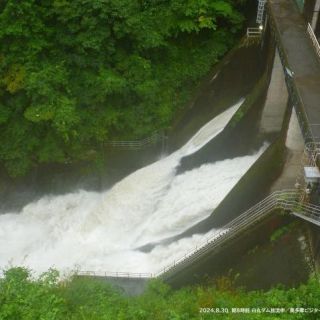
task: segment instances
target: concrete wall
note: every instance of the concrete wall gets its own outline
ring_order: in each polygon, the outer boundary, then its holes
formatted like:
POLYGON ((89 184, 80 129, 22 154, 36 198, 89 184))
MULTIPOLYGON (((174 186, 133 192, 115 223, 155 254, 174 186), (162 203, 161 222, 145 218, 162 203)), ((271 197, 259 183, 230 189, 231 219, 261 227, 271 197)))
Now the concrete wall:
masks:
POLYGON ((280 132, 282 127, 284 115, 286 110, 288 99, 288 93, 285 81, 285 77, 283 71, 283 69, 279 55, 278 50, 276 50, 270 83, 268 90, 264 108, 263 111, 260 124, 261 131, 266 133, 275 132, 280 132))
POLYGON ((304 141, 302 133, 299 124, 295 109, 292 108, 292 113, 291 115, 285 143, 286 151, 286 155, 284 167, 282 173, 272 186, 271 191, 279 190, 284 189, 293 189, 297 180, 298 176, 302 170, 302 158, 304 150, 304 141))
MULTIPOLYGON (((276 250, 270 242, 270 239, 274 231, 279 227, 289 224, 294 220, 288 216, 282 216, 275 214, 253 227, 247 232, 232 241, 225 243, 220 249, 210 253, 200 260, 185 268, 173 277, 166 281, 175 288, 179 288, 183 286, 203 283, 208 285, 208 280, 230 275, 232 279, 232 270, 238 271, 237 266, 242 257, 247 256, 249 251, 256 250, 257 247, 261 248, 267 244, 268 250, 276 250)), ((249 274, 254 269, 259 276, 254 283, 245 282, 245 285, 251 289, 266 289, 280 283, 291 285, 296 284, 307 279, 308 275, 308 269, 297 244, 293 247, 289 247, 295 251, 294 253, 289 250, 282 251, 280 256, 275 254, 276 260, 257 261, 257 268, 253 265, 247 264, 242 272, 249 274)), ((239 278, 243 275, 238 274, 239 278)))
MULTIPOLYGON (((293 165, 291 154, 301 151, 301 142, 296 119, 293 115, 287 136, 287 128, 290 114, 287 107, 288 94, 286 88, 281 64, 278 54, 276 54, 273 65, 270 58, 268 62, 267 74, 272 76, 262 114, 260 124, 261 133, 275 134, 276 138, 265 152, 250 169, 247 173, 232 190, 213 213, 205 222, 210 228, 221 227, 243 212, 250 206, 266 196, 270 191, 270 184, 274 188, 279 188, 289 181, 295 173, 294 165, 290 170, 283 169, 284 164, 293 165), (289 157, 287 152, 289 149, 289 157)), ((230 243, 226 247, 222 247, 218 254, 214 252, 184 269, 172 278, 168 279, 168 283, 176 287, 188 284, 200 282, 208 276, 217 275, 236 262, 237 257, 254 245, 267 240, 275 228, 275 224, 268 221, 258 225, 256 228, 244 235, 242 240, 230 243)), ((143 291, 147 283, 145 279, 105 278, 105 280, 122 289, 127 294, 138 294, 143 291)), ((237 124, 244 121, 253 103, 239 113, 231 122, 229 129, 237 129, 237 124)), ((285 217, 280 223, 287 223, 285 217)))

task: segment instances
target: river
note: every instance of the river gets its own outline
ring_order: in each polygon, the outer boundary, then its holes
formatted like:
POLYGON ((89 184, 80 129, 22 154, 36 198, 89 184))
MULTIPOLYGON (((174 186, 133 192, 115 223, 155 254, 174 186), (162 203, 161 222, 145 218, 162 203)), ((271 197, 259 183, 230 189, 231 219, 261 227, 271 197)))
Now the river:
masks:
POLYGON ((240 99, 237 103, 215 117, 206 124, 182 147, 168 156, 163 157, 157 161, 130 174, 108 190, 101 192, 92 192, 81 190, 58 196, 45 196, 24 206, 20 212, 2 212, 0 216, 0 267, 23 265, 31 268, 37 272, 42 272, 52 267, 65 272, 73 270, 143 272, 156 272, 186 253, 208 237, 214 236, 216 229, 204 234, 196 234, 164 244, 160 241, 180 234, 199 222, 207 218, 266 148, 265 144, 251 154, 231 159, 226 159, 204 164, 190 170, 178 174, 177 169, 182 158, 197 152, 221 132, 244 101, 240 99), (150 244, 155 244, 150 252, 145 252, 139 248, 150 244))

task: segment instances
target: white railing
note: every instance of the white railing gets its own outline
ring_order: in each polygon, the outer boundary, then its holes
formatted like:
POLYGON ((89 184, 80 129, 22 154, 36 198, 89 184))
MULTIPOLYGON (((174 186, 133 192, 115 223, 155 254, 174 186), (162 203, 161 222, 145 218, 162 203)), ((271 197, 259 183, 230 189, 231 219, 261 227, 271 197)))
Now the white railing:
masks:
POLYGON ((189 263, 197 259, 207 253, 207 252, 219 247, 226 241, 233 238, 264 218, 274 210, 277 209, 283 209, 288 210, 291 205, 299 203, 297 200, 300 194, 295 190, 287 190, 283 191, 276 191, 246 211, 226 225, 225 224, 224 229, 200 244, 192 251, 186 254, 154 275, 154 277, 164 277, 177 268, 182 267, 185 263, 189 263))
POLYGON ((89 276, 111 277, 122 278, 147 278, 164 277, 175 270, 175 269, 183 267, 184 264, 189 263, 220 246, 225 242, 237 236, 270 214, 273 210, 278 209, 288 210, 294 215, 307 221, 320 225, 320 207, 309 203, 301 203, 299 199, 301 194, 296 190, 283 190, 281 191, 276 191, 246 211, 226 225, 222 230, 211 237, 200 243, 192 250, 185 254, 168 266, 156 273, 140 273, 120 272, 86 271, 81 271, 77 273, 78 275, 89 276))
POLYGON ((320 46, 318 41, 310 24, 308 22, 307 33, 308 33, 311 40, 318 56, 320 59, 320 46))
POLYGON ((317 166, 317 164, 320 160, 320 142, 309 142, 308 144, 307 142, 304 152, 304 159, 307 159, 306 163, 303 165, 317 166))
POLYGON ((247 28, 247 37, 260 37, 262 33, 262 30, 258 27, 253 27, 251 28, 247 28))
POLYGON ((310 204, 304 204, 299 201, 300 194, 295 190, 287 190, 285 191, 276 191, 260 202, 245 212, 225 226, 224 230, 215 235, 198 246, 191 252, 185 255, 153 276, 163 278, 169 275, 169 273, 174 271, 179 268, 183 268, 185 264, 190 263, 209 252, 219 247, 226 241, 233 238, 264 218, 276 209, 290 210, 292 214, 307 221, 320 225, 320 207, 310 204))
POLYGON ((154 274, 150 273, 138 273, 122 272, 118 272, 98 271, 79 271, 75 274, 82 276, 104 277, 108 277, 113 278, 111 277, 118 278, 136 278, 152 278, 154 274))
POLYGON ((264 13, 266 0, 258 0, 258 4, 257 13, 256 21, 258 24, 262 24, 263 20, 264 13))
POLYGON ((115 141, 109 141, 105 142, 105 145, 108 146, 126 149, 141 149, 150 145, 154 144, 159 141, 163 139, 164 139, 164 134, 165 133, 156 131, 150 136, 144 139, 139 140, 127 141, 119 141, 113 140, 115 141))

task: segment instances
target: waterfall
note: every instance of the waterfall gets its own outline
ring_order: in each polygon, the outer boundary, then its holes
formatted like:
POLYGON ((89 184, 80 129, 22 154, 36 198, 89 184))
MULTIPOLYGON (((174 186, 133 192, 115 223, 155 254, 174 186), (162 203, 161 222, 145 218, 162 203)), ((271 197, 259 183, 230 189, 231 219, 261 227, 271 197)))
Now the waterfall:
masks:
POLYGON ((176 174, 176 169, 182 157, 189 155, 200 149, 219 134, 227 124, 243 102, 243 99, 213 119, 204 126, 181 148, 170 155, 152 164, 138 170, 121 180, 109 190, 100 193, 81 190, 61 196, 46 196, 25 206, 20 212, 3 212, 0 216, 0 267, 22 265, 27 266, 40 273, 52 267, 65 271, 75 269, 98 271, 155 272, 190 250, 200 241, 206 237, 214 235, 215 229, 206 234, 190 236, 165 245, 161 244, 161 240, 180 234, 200 221, 206 219, 267 147, 265 145, 251 155, 209 163, 179 175, 176 174), (138 248, 149 243, 159 243, 149 252, 142 252, 138 248))

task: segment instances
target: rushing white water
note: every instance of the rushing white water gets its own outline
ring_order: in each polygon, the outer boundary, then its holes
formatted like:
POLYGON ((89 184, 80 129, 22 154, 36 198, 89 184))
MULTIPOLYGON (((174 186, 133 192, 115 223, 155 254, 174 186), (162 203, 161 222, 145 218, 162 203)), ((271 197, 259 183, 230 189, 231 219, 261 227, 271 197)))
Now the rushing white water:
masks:
POLYGON ((265 146, 253 154, 208 164, 176 176, 176 169, 182 157, 196 152, 222 131, 242 103, 242 100, 209 122, 180 149, 169 156, 137 171, 126 177, 109 190, 102 193, 80 191, 61 196, 45 197, 24 207, 20 213, 7 213, 0 215, 0 266, 17 265, 25 265, 39 272, 55 267, 61 270, 75 269, 90 270, 142 272, 155 272, 187 252, 203 239, 214 234, 214 230, 205 235, 196 235, 165 245, 157 244, 151 252, 145 253, 138 250, 140 246, 150 243, 158 243, 162 240, 179 234, 207 217, 261 154, 264 150, 265 146))

